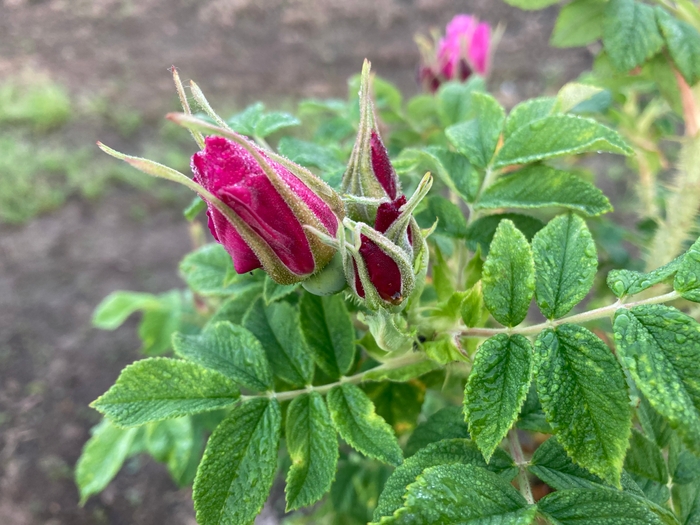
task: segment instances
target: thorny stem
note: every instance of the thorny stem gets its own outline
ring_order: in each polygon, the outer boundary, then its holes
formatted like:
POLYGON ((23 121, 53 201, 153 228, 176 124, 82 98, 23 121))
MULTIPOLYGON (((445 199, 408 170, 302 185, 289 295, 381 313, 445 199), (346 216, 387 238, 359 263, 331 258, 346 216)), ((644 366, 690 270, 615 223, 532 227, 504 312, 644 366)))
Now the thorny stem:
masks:
POLYGON ((519 470, 518 477, 518 484, 520 492, 529 504, 534 504, 534 500, 526 469, 527 462, 525 461, 522 449, 516 428, 509 430, 507 439, 511 455, 515 462, 519 470))

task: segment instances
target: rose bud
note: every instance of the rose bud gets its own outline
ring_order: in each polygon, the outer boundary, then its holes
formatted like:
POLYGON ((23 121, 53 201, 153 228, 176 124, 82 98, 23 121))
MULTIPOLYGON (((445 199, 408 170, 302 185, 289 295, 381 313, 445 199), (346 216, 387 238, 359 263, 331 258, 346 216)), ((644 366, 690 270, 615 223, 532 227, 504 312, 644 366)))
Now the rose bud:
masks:
POLYGON ((351 218, 371 224, 380 201, 388 199, 395 200, 400 193, 400 185, 398 177, 389 159, 389 155, 382 141, 378 128, 370 93, 370 63, 365 59, 362 70, 359 96, 360 112, 360 121, 356 141, 342 183, 342 189, 349 197, 347 204, 348 213, 351 218))

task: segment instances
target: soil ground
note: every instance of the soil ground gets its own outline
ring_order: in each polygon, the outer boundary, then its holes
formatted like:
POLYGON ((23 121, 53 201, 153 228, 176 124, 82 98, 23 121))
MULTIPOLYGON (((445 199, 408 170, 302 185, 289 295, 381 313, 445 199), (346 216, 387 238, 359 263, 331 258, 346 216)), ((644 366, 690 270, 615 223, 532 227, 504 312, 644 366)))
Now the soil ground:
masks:
MULTIPOLYGON (((397 83, 408 95, 417 91, 414 75, 418 57, 412 34, 443 26, 457 12, 471 12, 494 24, 501 22, 508 26, 495 58, 491 83, 493 92, 509 107, 522 98, 551 92, 591 65, 587 50, 553 50, 546 45, 557 10, 523 14, 497 0, 206 0, 0 0, 0 78, 28 67, 40 70, 68 86, 74 98, 98 93, 116 106, 145 115, 147 124, 139 135, 153 132, 162 113, 176 108, 167 67, 176 63, 184 78, 195 78, 218 107, 234 107, 262 98, 270 106, 304 96, 345 97, 347 77, 359 71, 364 56, 370 58, 377 73, 397 83)), ((189 491, 176 489, 164 467, 143 457, 129 463, 106 490, 80 509, 71 471, 98 416, 86 406, 112 384, 122 367, 139 357, 134 318, 115 332, 101 332, 89 326, 92 310, 111 290, 126 289, 158 293, 180 285, 176 264, 190 248, 187 226, 181 214, 187 195, 166 203, 134 188, 116 187, 98 201, 72 199, 61 209, 21 226, 0 225, 0 523, 10 525, 195 524, 189 491)), ((102 137, 80 136, 76 140, 90 143, 102 137)), ((270 513, 258 522, 277 523, 270 513)))

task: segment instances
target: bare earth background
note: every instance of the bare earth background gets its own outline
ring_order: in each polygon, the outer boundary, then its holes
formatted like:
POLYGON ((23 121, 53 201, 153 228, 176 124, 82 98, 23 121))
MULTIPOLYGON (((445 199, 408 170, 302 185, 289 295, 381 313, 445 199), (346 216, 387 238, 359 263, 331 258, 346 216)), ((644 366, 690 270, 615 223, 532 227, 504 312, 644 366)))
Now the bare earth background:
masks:
MULTIPOLYGON (((412 34, 443 26, 456 12, 474 13, 491 24, 504 23, 507 31, 495 57, 490 87, 508 108, 523 98, 552 92, 591 65, 587 50, 553 50, 547 46, 556 10, 526 14, 493 0, 0 0, 0 79, 28 68, 44 72, 68 87, 73 98, 100 95, 119 111, 138 111, 146 123, 128 142, 106 127, 72 125, 70 140, 83 147, 99 139, 128 151, 138 151, 138 141, 156 133, 163 113, 177 108, 167 67, 177 65, 184 79, 195 78, 218 108, 235 108, 262 98, 271 108, 305 96, 345 97, 347 77, 359 71, 364 56, 372 61, 374 70, 410 94, 417 92, 414 77, 418 56, 412 34)), ((71 199, 63 208, 21 226, 0 225, 0 524, 7 525, 195 524, 189 490, 177 490, 163 466, 144 458, 129 462, 107 490, 80 509, 71 471, 98 415, 86 406, 112 384, 122 367, 139 357, 134 319, 115 332, 101 332, 90 327, 91 312, 103 297, 117 288, 158 293, 180 285, 176 264, 191 247, 181 210, 189 199, 176 193, 168 202, 131 187, 117 186, 98 200, 71 199)), ((266 508, 258 523, 277 524, 275 508, 266 508)))

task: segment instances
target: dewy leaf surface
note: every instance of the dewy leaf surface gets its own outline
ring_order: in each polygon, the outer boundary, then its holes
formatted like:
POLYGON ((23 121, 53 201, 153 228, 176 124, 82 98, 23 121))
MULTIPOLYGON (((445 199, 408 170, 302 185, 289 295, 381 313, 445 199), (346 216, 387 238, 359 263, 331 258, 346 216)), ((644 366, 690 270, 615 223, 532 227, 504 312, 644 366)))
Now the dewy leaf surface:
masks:
POLYGON ((330 391, 327 397, 328 406, 334 426, 342 438, 355 449, 368 456, 393 465, 400 465, 403 459, 402 453, 393 430, 376 412, 373 403, 361 389, 354 385, 346 383, 335 387, 330 391))
POLYGON ((500 222, 490 246, 489 254, 484 264, 482 276, 484 299, 487 308, 497 321, 506 326, 516 326, 525 319, 534 291, 534 265, 530 246, 525 236, 515 226, 512 221, 505 219, 500 222))
POLYGON ((620 355, 629 369, 636 384, 654 409, 659 412, 682 437, 687 447, 696 454, 700 454, 700 325, 693 319, 674 308, 661 305, 645 305, 628 309, 620 309, 616 312, 614 321, 615 341, 620 355))
POLYGON ((331 377, 336 378, 348 372, 353 363, 355 351, 355 333, 352 321, 341 295, 323 296, 323 297, 305 293, 301 299, 300 310, 301 327, 310 351, 319 367, 331 377))
POLYGON ((487 461, 513 424, 528 393, 532 371, 532 345, 523 335, 508 336, 504 334, 499 334, 486 340, 478 349, 468 381, 465 388, 464 409, 472 439, 476 442, 487 461))
POLYGON ((610 0, 605 9, 603 19, 603 42, 605 50, 615 68, 621 72, 626 72, 642 64, 662 49, 664 41, 657 26, 654 9, 650 6, 634 0, 610 0))
POLYGON ((590 331, 577 325, 565 324, 555 330, 547 329, 538 336, 535 346, 535 376, 537 380, 537 391, 548 421, 554 430, 558 440, 573 460, 613 485, 618 486, 631 426, 631 415, 625 379, 621 368, 609 348, 590 331))
POLYGON ((530 525, 538 509, 533 505, 528 505, 525 499, 506 481, 497 475, 477 466, 465 464, 452 464, 429 467, 407 488, 404 506, 395 512, 392 517, 382 519, 381 524, 412 525, 433 524, 440 525, 462 524, 477 525, 530 525))
POLYGON ((509 482, 517 474, 517 468, 510 457, 501 449, 496 449, 488 465, 475 443, 467 439, 452 438, 435 442, 420 450, 414 455, 404 461, 391 475, 387 481, 381 494, 373 516, 374 521, 378 521, 385 516, 390 516, 403 505, 403 497, 406 491, 406 487, 414 481, 426 469, 437 465, 450 464, 468 464, 482 467, 498 474, 509 482))
POLYGON ((508 138, 497 154, 493 163, 494 168, 518 164, 525 164, 537 161, 567 155, 571 155, 595 151, 602 151, 626 155, 630 155, 632 151, 617 132, 591 119, 568 114, 556 114, 539 119, 519 128, 508 138))
POLYGON ((209 440, 194 483, 193 496, 198 525, 250 524, 260 511, 270 491, 276 471, 281 422, 281 413, 278 401, 258 398, 246 402, 236 407, 215 430, 209 440))
POLYGON ((220 373, 187 361, 164 358, 151 358, 138 361, 126 367, 122 372, 114 385, 103 395, 90 405, 107 416, 115 424, 122 427, 138 426, 145 423, 183 416, 226 407, 235 403, 239 398, 240 394, 236 384, 229 378, 220 373))
POLYGON ((263 348, 261 344, 250 331, 240 326, 234 325, 227 321, 223 321, 210 326, 200 334, 190 336, 178 333, 173 336, 173 346, 176 354, 199 364, 228 376, 238 383, 254 391, 265 391, 273 388, 272 372, 263 348))
POLYGON ((593 284, 598 265, 597 254, 594 241, 583 219, 573 214, 559 216, 550 221, 546 227, 538 232, 533 239, 532 245, 535 269, 535 294, 537 303, 544 316, 549 319, 558 319, 565 315, 588 294, 593 284))
POLYGON ((649 288, 654 285, 662 282, 674 275, 680 268, 685 256, 681 255, 665 265, 647 273, 624 269, 618 269, 610 271, 607 278, 607 285, 617 297, 622 297, 626 295, 635 295, 649 288))
POLYGON ((700 239, 698 239, 689 249, 683 257, 676 274, 675 279, 673 284, 675 291, 679 292, 683 298, 695 302, 700 302, 700 239))
POLYGON ((519 208, 526 209, 532 208, 561 207, 577 211, 587 216, 596 216, 612 211, 612 207, 608 199, 598 188, 573 174, 537 164, 529 166, 502 178, 486 189, 476 204, 475 209, 519 208))
POLYGON ((287 511, 310 505, 316 502, 328 491, 335 476, 338 457, 338 443, 335 430, 331 423, 330 416, 323 397, 315 391, 295 398, 291 403, 287 411, 286 430, 286 444, 292 463, 286 478, 286 489, 287 511))

